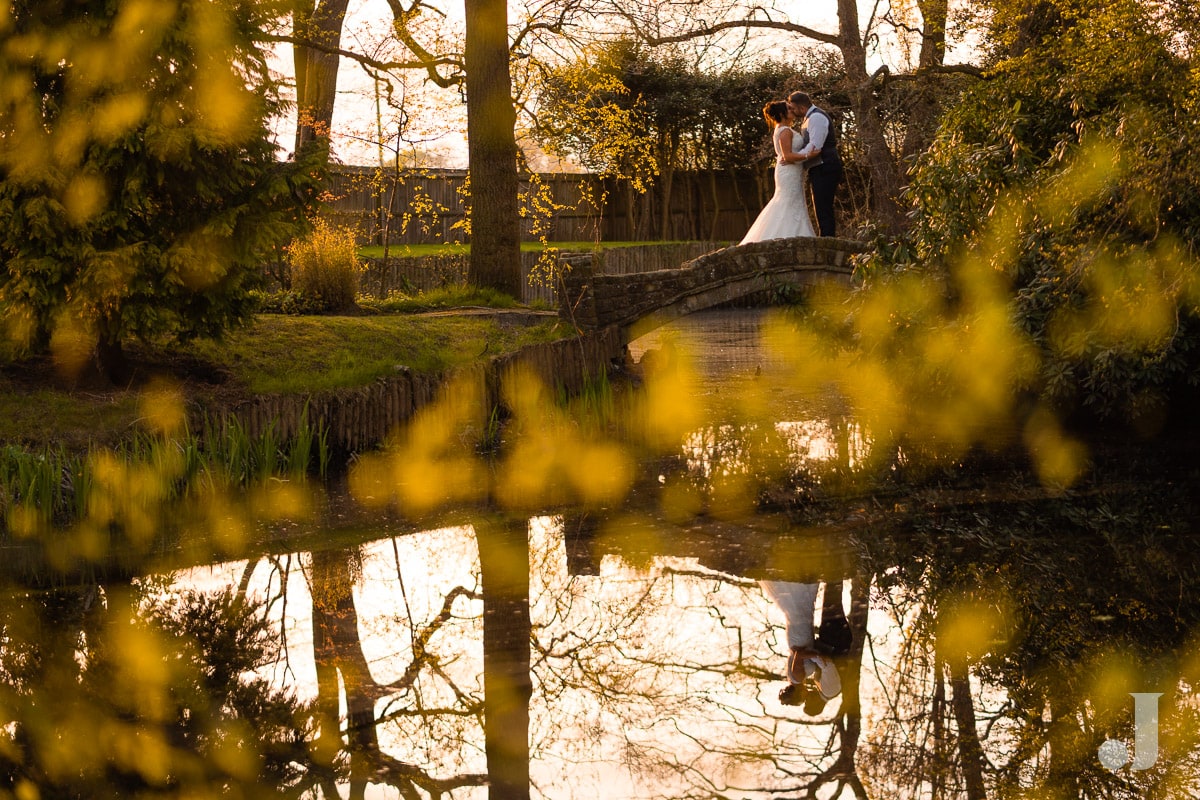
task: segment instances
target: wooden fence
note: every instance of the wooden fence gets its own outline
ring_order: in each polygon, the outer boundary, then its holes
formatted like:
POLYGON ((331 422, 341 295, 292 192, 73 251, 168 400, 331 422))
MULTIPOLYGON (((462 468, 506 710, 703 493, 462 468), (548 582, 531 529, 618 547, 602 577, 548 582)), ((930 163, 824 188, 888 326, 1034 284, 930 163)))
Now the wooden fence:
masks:
MULTIPOLYGON (((523 295, 520 299, 525 303, 541 302, 553 307, 557 305, 557 292, 553 280, 546 279, 560 270, 587 268, 598 274, 627 274, 677 268, 685 262, 729 244, 729 242, 688 242, 684 243, 635 246, 604 249, 597 252, 561 252, 554 256, 554 265, 540 263, 541 253, 522 252, 523 295)), ((468 259, 463 255, 432 256, 390 257, 385 263, 383 259, 366 259, 366 270, 361 284, 362 290, 379 297, 385 296, 392 291, 408 293, 466 284, 468 259)))
MULTIPOLYGON (((521 191, 524 198, 543 197, 542 206, 550 209, 546 238, 553 241, 739 240, 771 194, 771 174, 765 169, 755 172, 680 172, 661 177, 649 191, 637 194, 627 183, 603 180, 588 174, 542 174, 523 177, 521 191)), ((331 170, 326 217, 357 230, 361 244, 408 244, 464 242, 465 170, 406 170, 398 173, 369 167, 337 166, 331 170)), ((535 240, 532 217, 524 217, 524 238, 535 240)))

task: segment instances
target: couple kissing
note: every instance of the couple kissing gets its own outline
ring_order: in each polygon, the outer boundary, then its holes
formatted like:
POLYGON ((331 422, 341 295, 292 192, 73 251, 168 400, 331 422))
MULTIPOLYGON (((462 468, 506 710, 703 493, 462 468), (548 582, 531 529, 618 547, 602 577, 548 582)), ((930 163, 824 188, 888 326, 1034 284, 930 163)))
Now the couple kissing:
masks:
POLYGON ((810 184, 820 236, 836 236, 834 196, 843 173, 834 127, 828 113, 814 105, 807 93, 796 91, 786 99, 768 102, 763 109, 764 120, 774 128, 772 138, 776 155, 775 186, 773 195, 739 244, 776 239, 816 235, 808 212, 807 193, 810 184))

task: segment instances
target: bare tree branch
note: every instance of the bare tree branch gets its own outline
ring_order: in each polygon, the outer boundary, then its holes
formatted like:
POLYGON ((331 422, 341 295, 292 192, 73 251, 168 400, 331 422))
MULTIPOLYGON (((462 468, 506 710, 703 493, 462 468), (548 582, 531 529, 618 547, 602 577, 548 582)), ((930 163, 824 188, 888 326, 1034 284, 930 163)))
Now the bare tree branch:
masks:
MULTIPOLYGON (((450 56, 429 56, 427 60, 419 58, 409 61, 393 60, 385 61, 339 47, 321 44, 303 38, 285 34, 267 34, 262 37, 264 41, 299 45, 330 54, 347 58, 372 69, 383 72, 415 69, 434 70, 439 66, 450 66, 461 72, 462 66, 461 60, 450 56)), ((457 85, 461 79, 457 74, 448 79, 435 72, 438 78, 432 80, 444 89, 457 85)))
POLYGON ((758 29, 775 30, 798 34, 817 41, 835 46, 841 44, 841 37, 837 34, 826 33, 803 25, 781 20, 744 19, 729 21, 698 27, 681 34, 662 36, 652 35, 644 31, 637 31, 643 40, 652 45, 661 45, 688 41, 709 36, 726 31, 741 29, 758 29))

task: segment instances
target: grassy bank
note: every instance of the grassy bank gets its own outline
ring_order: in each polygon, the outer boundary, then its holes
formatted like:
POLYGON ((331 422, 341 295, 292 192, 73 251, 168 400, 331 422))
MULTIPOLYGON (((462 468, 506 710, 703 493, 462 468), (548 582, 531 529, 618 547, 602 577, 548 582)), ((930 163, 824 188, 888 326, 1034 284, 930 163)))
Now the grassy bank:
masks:
POLYGON ((554 320, 535 325, 504 326, 495 316, 446 315, 442 316, 386 315, 363 317, 263 315, 249 328, 228 336, 224 343, 205 342, 190 346, 185 352, 207 362, 221 365, 237 385, 252 393, 301 393, 357 386, 394 374, 399 366, 422 372, 436 372, 516 350, 526 345, 560 339, 568 332, 554 320))
POLYGON ((419 372, 437 372, 471 363, 533 344, 561 338, 571 333, 551 319, 547 323, 505 325, 497 315, 381 315, 348 317, 262 315, 249 327, 228 334, 222 342, 205 341, 169 350, 134 345, 129 351, 134 372, 129 384, 113 388, 73 384, 57 373, 48 359, 5 364, 0 371, 0 443, 35 448, 58 444, 74 450, 93 444, 111 445, 134 435, 144 427, 140 399, 147 382, 157 379, 176 385, 189 401, 202 404, 267 393, 302 394, 363 385, 406 368, 419 372))

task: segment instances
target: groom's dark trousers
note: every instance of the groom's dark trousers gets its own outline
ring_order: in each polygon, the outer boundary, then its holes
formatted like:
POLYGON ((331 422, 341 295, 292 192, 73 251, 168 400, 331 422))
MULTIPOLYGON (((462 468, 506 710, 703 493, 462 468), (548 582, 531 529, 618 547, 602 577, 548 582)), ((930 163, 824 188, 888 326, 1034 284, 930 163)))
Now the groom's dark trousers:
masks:
POLYGON ((834 198, 836 190, 843 177, 843 169, 840 161, 827 161, 809 169, 807 174, 812 191, 815 214, 817 218, 820 237, 836 237, 836 225, 834 209, 834 198))

